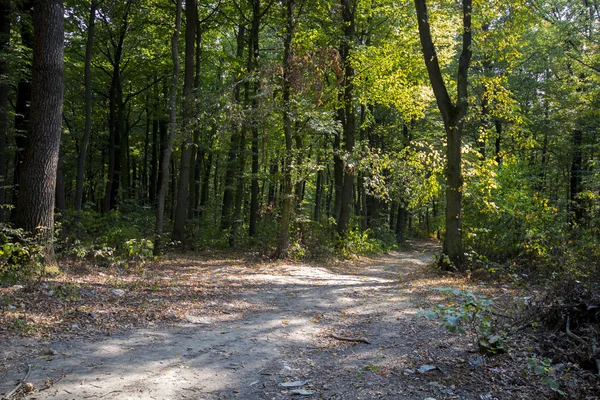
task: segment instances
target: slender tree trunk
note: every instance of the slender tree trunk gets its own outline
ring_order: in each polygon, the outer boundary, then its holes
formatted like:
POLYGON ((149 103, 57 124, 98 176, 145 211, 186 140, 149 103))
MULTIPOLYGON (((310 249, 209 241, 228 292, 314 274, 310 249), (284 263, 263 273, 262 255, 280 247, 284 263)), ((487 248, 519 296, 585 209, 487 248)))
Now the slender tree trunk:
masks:
MULTIPOLYGON (((356 120, 353 101, 354 77, 354 70, 351 63, 350 56, 350 52, 355 35, 355 9, 349 0, 341 0, 343 22, 344 20, 342 43, 340 47, 340 56, 343 69, 344 70, 342 84, 343 113, 344 117, 342 121, 344 137, 344 151, 348 154, 352 154, 355 144, 356 120)), ((354 183, 354 166, 351 164, 345 164, 339 217, 337 221, 337 231, 341 238, 345 237, 349 228, 349 224, 352 211, 352 206, 354 183)))
POLYGON ((582 223, 583 213, 583 205, 579 196, 582 189, 582 169, 583 163, 582 150, 583 134, 581 129, 574 129, 572 135, 572 156, 570 176, 569 199, 569 205, 571 221, 577 224, 582 223))
MULTIPOLYGON (((252 141, 251 146, 252 157, 251 162, 251 173, 252 171, 251 186, 250 212, 249 221, 249 236, 254 237, 256 233, 258 217, 259 203, 259 184, 258 180, 259 166, 259 149, 258 110, 258 101, 259 79, 256 75, 252 77, 251 88, 251 103, 250 128, 252 141)), ((251 75, 256 74, 258 68, 259 46, 259 32, 261 16, 260 0, 252 0, 252 16, 250 36, 249 61, 249 66, 248 71, 251 75)))
MULTIPOLYGON (((221 229, 231 231, 233 223, 233 210, 235 194, 234 181, 236 177, 236 171, 238 163, 238 159, 245 150, 240 144, 241 138, 241 133, 237 123, 232 123, 232 133, 224 180, 224 186, 221 216, 221 229)), ((236 55, 237 59, 241 61, 243 55, 245 43, 244 39, 246 31, 244 25, 240 23, 238 26, 237 37, 237 46, 236 55)), ((240 84, 236 83, 234 89, 233 96, 235 105, 240 103, 240 84)), ((239 172, 238 179, 242 179, 243 170, 239 172)), ((238 74, 238 82, 241 74, 241 70, 238 74)))
POLYGON ((30 141, 25 153, 22 172, 22 179, 17 207, 17 219, 19 226, 27 231, 39 233, 46 248, 47 262, 53 262, 54 255, 52 242, 53 234, 56 176, 60 145, 62 114, 63 88, 64 10, 62 0, 34 0, 33 16, 34 40, 32 71, 32 92, 30 141))
POLYGON ((196 36, 197 8, 196 0, 186 0, 185 62, 183 96, 184 94, 184 104, 182 129, 185 137, 182 147, 181 164, 177 197, 177 207, 175 211, 175 217, 174 228, 172 238, 176 241, 184 242, 185 238, 185 228, 189 195, 189 190, 190 172, 192 152, 192 130, 193 132, 192 122, 195 105, 193 91, 194 85, 196 36))
POLYGON ((125 9, 119 28, 118 39, 116 43, 113 43, 112 68, 113 68, 111 86, 109 92, 109 163, 107 181, 103 206, 103 212, 106 213, 118 206, 119 190, 121 182, 121 168, 126 166, 122 165, 121 148, 121 143, 125 127, 125 114, 122 87, 121 65, 124 42, 128 30, 129 22, 129 12, 132 0, 128 0, 125 9))
POLYGON ((171 79, 171 84, 169 92, 169 130, 167 142, 164 153, 162 156, 161 177, 157 202, 157 212, 155 230, 155 237, 154 250, 156 254, 160 254, 162 247, 162 240, 164 223, 165 203, 169 177, 169 168, 175 135, 176 129, 176 118, 177 114, 176 105, 177 88, 179 77, 180 67, 178 55, 178 44, 180 35, 182 15, 182 0, 177 0, 176 9, 175 28, 171 43, 171 54, 173 65, 173 71, 171 79))
POLYGON ((496 133, 495 144, 495 159, 499 167, 501 165, 501 161, 502 161, 500 153, 501 152, 502 130, 502 123, 500 119, 496 119, 495 122, 496 133))
POLYGON ((87 151, 91 134, 92 118, 91 63, 92 59, 94 35, 95 29, 95 16, 97 4, 97 0, 91 0, 88 22, 87 40, 86 47, 84 72, 85 92, 85 121, 84 132, 78 157, 75 198, 75 202, 74 206, 75 210, 80 210, 82 206, 83 195, 84 173, 87 151))
POLYGON ((61 212, 64 212, 66 209, 66 195, 65 182, 63 168, 63 152, 62 149, 59 153, 59 157, 57 167, 55 195, 55 208, 61 212))
POLYGON ((461 137, 463 121, 468 107, 468 70, 470 65, 472 36, 471 25, 472 0, 462 0, 463 23, 462 46, 459 62, 457 81, 457 102, 453 105, 441 72, 432 37, 427 9, 426 0, 415 0, 420 38, 425 62, 433 91, 445 126, 447 142, 446 189, 446 232, 443 249, 444 256, 440 258, 440 266, 446 269, 464 269, 464 254, 462 244, 462 191, 463 179, 461 165, 461 137))
POLYGON ((291 106, 290 102, 291 90, 291 83, 290 79, 292 51, 291 47, 294 35, 294 22, 293 13, 295 6, 295 0, 287 0, 285 5, 286 31, 284 39, 283 80, 283 128, 285 140, 285 149, 283 173, 283 193, 279 234, 278 245, 275 253, 275 257, 279 258, 287 256, 289 241, 289 229, 292 207, 292 197, 293 183, 292 179, 293 145, 293 139, 291 123, 291 106))
MULTIPOLYGON (((31 66, 29 63, 24 74, 19 80, 17 87, 15 110, 15 143, 16 147, 14 160, 13 183, 13 204, 15 207, 18 203, 19 190, 21 181, 21 174, 25 151, 28 144, 28 140, 27 136, 30 129, 31 78, 29 75, 31 71, 31 66)), ((31 49, 33 46, 33 33, 29 18, 33 5, 32 0, 24 0, 18 4, 18 7, 21 14, 20 28, 21 38, 21 44, 25 47, 31 49)))
MULTIPOLYGON (((8 213, 4 207, 6 203, 6 187, 8 183, 7 172, 8 174, 7 161, 8 153, 7 149, 8 145, 8 133, 9 129, 8 118, 8 98, 10 86, 8 77, 9 73, 9 69, 8 60, 4 57, 0 57, 0 222, 4 222, 8 213)), ((0 0, 0 54, 5 55, 9 49, 11 8, 11 0, 0 0)))

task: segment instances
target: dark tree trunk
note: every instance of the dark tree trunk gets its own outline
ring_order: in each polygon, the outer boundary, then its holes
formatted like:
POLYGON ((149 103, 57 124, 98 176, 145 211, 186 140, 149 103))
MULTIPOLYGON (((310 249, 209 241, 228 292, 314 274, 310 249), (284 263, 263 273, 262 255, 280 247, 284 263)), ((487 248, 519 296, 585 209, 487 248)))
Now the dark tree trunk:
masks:
MULTIPOLYGON (((249 236, 254 237, 256 233, 258 217, 259 203, 259 184, 258 180, 259 168, 259 149, 258 110, 258 92, 260 83, 258 76, 253 76, 251 84, 251 99, 250 128, 252 141, 251 146, 252 157, 251 162, 251 170, 252 174, 251 183, 251 191, 249 223, 249 236)), ((259 34, 260 22, 262 14, 260 4, 260 0, 252 0, 252 18, 250 36, 250 41, 248 71, 250 75, 255 74, 258 68, 259 46, 259 34)))
POLYGON ((280 225, 278 242, 275 257, 279 258, 287 256, 289 241, 289 227, 291 218, 293 181, 292 180, 293 144, 293 139, 291 123, 291 106, 290 102, 291 90, 290 72, 291 74, 292 43, 294 35, 294 22, 293 13, 295 6, 295 0, 287 0, 285 6, 286 30, 284 38, 283 81, 283 128, 285 140, 285 149, 283 173, 283 193, 280 225))
MULTIPOLYGON (((236 175, 236 171, 238 163, 237 159, 244 150, 240 145, 241 137, 241 133, 237 124, 232 124, 232 133, 227 163, 224 180, 224 187, 221 217, 221 228, 224 230, 231 230, 233 222, 233 209, 235 192, 234 187, 234 182, 236 175)), ((236 56, 238 60, 242 60, 244 49, 245 28, 243 24, 238 25, 237 40, 237 45, 236 56)), ((240 100, 240 84, 235 84, 233 96, 235 104, 239 104, 240 100)), ((241 175, 244 171, 240 171, 240 175, 237 179, 242 179, 241 175)), ((237 77, 240 78, 241 71, 237 77)))
POLYGON ((569 205, 571 221, 579 225, 582 221, 584 208, 580 197, 579 196, 582 190, 582 168, 583 164, 582 149, 583 135, 581 129, 574 129, 572 136, 572 156, 570 176, 569 201, 569 205))
MULTIPOLYGON (((350 0, 341 0, 343 22, 344 20, 342 43, 340 47, 340 56, 343 69, 343 78, 341 88, 342 92, 341 97, 342 97, 343 117, 342 122, 344 138, 344 150, 348 155, 353 152, 355 143, 356 121, 353 102, 354 76, 354 70, 351 63, 350 56, 350 52, 355 34, 355 6, 352 6, 350 0)), ((352 206, 354 183, 354 166, 347 163, 344 167, 343 183, 339 217, 337 221, 337 231, 340 237, 345 237, 349 228, 349 224, 352 210, 352 206)))
MULTIPOLYGON (((8 183, 8 179, 7 175, 8 171, 7 164, 8 150, 7 152, 9 132, 8 113, 8 97, 10 89, 8 75, 9 74, 8 61, 5 57, 0 57, 0 222, 4 222, 8 214, 4 207, 6 203, 6 187, 8 183)), ((11 5, 11 0, 0 0, 0 54, 5 55, 9 47, 10 31, 11 5)))
POLYGON ((62 212, 66 210, 66 203, 65 182, 63 168, 63 152, 59 150, 59 157, 57 167, 56 185, 55 194, 55 208, 62 212))
MULTIPOLYGON (((320 220, 324 187, 323 181, 324 179, 324 172, 320 167, 317 171, 316 181, 315 188, 315 197, 314 204, 313 221, 317 222, 320 220)), ((317 164, 320 165, 321 161, 320 155, 317 159, 317 164)))
POLYGON ((167 190, 169 178, 169 166, 174 142, 176 127, 176 119, 177 113, 176 106, 177 86, 179 78, 180 67, 178 55, 178 45, 180 34, 182 15, 182 0, 177 0, 176 7, 175 28, 171 43, 171 56, 173 64, 173 70, 169 92, 169 130, 167 142, 162 157, 159 191, 157 199, 157 212, 155 230, 154 250, 156 254, 160 254, 162 247, 162 240, 164 224, 165 204, 167 190))
MULTIPOLYGON (((16 147, 14 160, 13 183, 13 204, 15 207, 18 203, 19 188, 21 181, 21 174, 25 150, 27 146, 27 135, 30 129, 31 77, 27 75, 31 72, 31 65, 27 66, 24 76, 19 81, 17 85, 17 89, 15 109, 15 143, 16 147)), ((21 24, 20 28, 21 38, 21 42, 24 47, 30 49, 33 47, 33 33, 29 18, 33 5, 32 0, 23 0, 18 6, 21 17, 21 24)))
POLYGON ((453 105, 441 72, 432 37, 428 14, 425 0, 415 0, 420 38, 425 62, 433 91, 445 126, 447 142, 446 167, 446 227, 443 250, 444 255, 440 260, 440 265, 446 269, 464 269, 464 254, 462 244, 462 191, 463 179, 461 165, 461 137, 463 121, 467 111, 468 103, 468 70, 470 65, 472 36, 471 25, 472 0, 462 0, 463 25, 462 48, 459 62, 457 82, 457 102, 453 105))
POLYGON ((153 114, 152 119, 152 138, 151 153, 149 187, 149 200, 151 204, 156 205, 157 186, 158 170, 159 165, 158 156, 158 152, 160 148, 160 145, 158 137, 158 129, 159 127, 158 120, 156 120, 156 115, 153 114))
POLYGON ((185 139, 182 145, 181 156, 181 165, 177 197, 177 207, 175 213, 175 220, 172 238, 176 241, 184 242, 185 238, 185 228, 189 195, 190 170, 191 166, 192 150, 192 130, 193 132, 192 121, 195 107, 193 94, 195 70, 196 30, 197 15, 198 15, 196 0, 186 0, 185 63, 183 96, 184 94, 183 119, 182 127, 185 139))
POLYGON ((95 17, 97 4, 97 0, 92 0, 91 2, 89 15, 85 59, 84 73, 85 91, 85 123, 84 132, 78 157, 75 198, 75 202, 74 206, 75 210, 80 210, 82 206, 83 196, 84 174, 87 151, 91 134, 92 118, 91 64, 92 58, 95 27, 95 17))
POLYGON ((63 87, 64 9, 62 0, 34 0, 33 16, 34 38, 32 73, 32 92, 30 140, 24 157, 19 198, 16 210, 18 225, 27 231, 40 233, 46 247, 47 261, 53 262, 53 234, 56 176, 60 145, 62 115, 63 87))
POLYGON ((132 0, 128 0, 126 4, 121 23, 119 27, 118 39, 116 43, 113 42, 112 69, 113 67, 111 86, 109 92, 109 161, 107 181, 103 206, 103 212, 106 213, 117 207, 118 204, 121 175, 122 161, 121 141, 125 133, 125 105, 123 99, 121 68, 122 55, 124 43, 129 24, 129 12, 132 0))

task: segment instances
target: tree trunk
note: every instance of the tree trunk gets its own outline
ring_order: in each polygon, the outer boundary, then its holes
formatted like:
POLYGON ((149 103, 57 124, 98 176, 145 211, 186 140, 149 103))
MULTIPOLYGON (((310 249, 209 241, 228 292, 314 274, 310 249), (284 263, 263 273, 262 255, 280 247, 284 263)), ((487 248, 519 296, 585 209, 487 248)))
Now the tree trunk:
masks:
MULTIPOLYGON (((340 56, 343 69, 343 77, 341 91, 343 114, 342 122, 344 138, 344 152, 349 155, 354 151, 356 126, 353 100, 354 72, 350 58, 350 52, 355 34, 355 23, 354 19, 355 11, 351 5, 349 0, 341 0, 343 22, 344 20, 342 43, 340 47, 340 56)), ((345 163, 343 171, 343 183, 341 197, 340 211, 337 223, 337 231, 341 238, 346 236, 349 226, 352 206, 354 183, 354 165, 345 163)))
POLYGON ((32 92, 30 141, 25 153, 19 198, 16 210, 18 225, 27 231, 39 233, 46 250, 47 262, 53 262, 53 234, 56 176, 60 145, 62 115, 64 63, 63 59, 64 41, 64 8, 61 0, 34 0, 33 16, 34 40, 32 71, 32 92))
MULTIPOLYGON (((4 208, 6 203, 6 187, 8 183, 7 172, 8 174, 7 162, 8 133, 9 129, 8 118, 8 97, 10 88, 8 79, 9 69, 8 60, 4 57, 0 57, 0 222, 4 222, 8 213, 4 208)), ((9 47, 11 14, 11 0, 0 0, 0 54, 6 54, 9 47)))
POLYGON ((74 206, 75 210, 80 210, 82 206, 83 195, 84 173, 87 150, 89 143, 91 133, 92 119, 91 64, 92 58, 95 27, 95 16, 97 4, 97 0, 92 0, 91 2, 89 15, 85 59, 84 73, 85 91, 85 123, 84 132, 78 157, 75 198, 75 202, 74 206))
POLYGON ((443 249, 444 255, 440 259, 440 266, 445 269, 464 269, 464 254, 462 244, 462 189, 463 181, 461 165, 461 137, 463 121, 468 105, 468 70, 470 65, 472 36, 471 25, 472 0, 462 0, 463 25, 462 48, 459 60, 457 83, 457 103, 453 104, 444 82, 432 37, 427 9, 426 0, 415 0, 419 32, 424 58, 432 88, 445 126, 447 142, 446 178, 447 182, 446 197, 446 230, 443 249))
POLYGON ((292 179, 293 145, 293 139, 291 123, 291 106, 290 102, 291 90, 291 83, 290 79, 292 50, 291 48, 294 35, 294 22, 293 13, 295 6, 295 0, 287 0, 285 9, 286 25, 286 30, 284 40, 283 77, 283 128, 285 140, 285 149, 283 173, 283 192, 281 217, 277 250, 276 248, 275 257, 279 258, 287 256, 289 241, 289 229, 292 207, 292 197, 293 183, 292 179))
MULTIPOLYGON (((24 156, 27 145, 27 136, 30 129, 31 79, 29 75, 31 71, 31 66, 29 63, 25 72, 18 82, 15 109, 15 143, 16 147, 14 160, 13 183, 13 204, 15 207, 18 203, 19 188, 21 181, 21 174, 24 156)), ((24 0, 20 3, 17 3, 21 14, 20 28, 21 38, 21 44, 25 47, 31 49, 33 46, 33 33, 29 18, 33 5, 32 0, 24 0)))
POLYGON ((175 29, 171 43, 171 54, 173 65, 173 70, 169 94, 169 130, 167 142, 162 158, 160 183, 157 201, 157 212, 155 230, 155 239, 154 248, 155 254, 160 254, 162 247, 162 239, 164 223, 165 203, 169 177, 169 167, 176 129, 176 118, 177 114, 176 105, 177 88, 179 77, 180 67, 178 55, 178 44, 180 35, 182 15, 182 0, 177 0, 176 7, 175 29))
POLYGON ((184 81, 183 96, 184 94, 183 120, 182 129, 184 133, 184 141, 182 145, 181 156, 181 167, 180 171, 174 227, 172 238, 176 241, 184 242, 185 238, 185 227, 188 203, 191 160, 192 154, 192 130, 193 132, 192 121, 195 107, 193 90, 194 85, 196 37, 197 7, 196 0, 186 0, 185 62, 184 81))
MULTIPOLYGON (((240 145, 241 137, 241 133, 237 124, 232 124, 232 133, 224 181, 223 202, 221 213, 221 229, 226 230, 231 230, 233 222, 233 211, 235 191, 234 188, 234 181, 236 177, 236 170, 238 163, 237 159, 244 150, 240 145)), ((236 56, 240 62, 243 56, 245 41, 245 27, 241 23, 238 25, 237 40, 237 45, 236 56)), ((236 82, 233 95, 235 104, 239 104, 240 100, 240 85, 236 82)), ((244 172, 240 170, 238 179, 242 179, 241 174, 244 172)), ((241 70, 238 74, 238 82, 241 74, 241 70)))
POLYGON ((250 215, 249 220, 249 236, 254 237, 256 233, 258 217, 259 201, 259 184, 258 180, 259 166, 259 149, 258 110, 258 101, 259 79, 256 73, 258 68, 259 46, 259 32, 261 15, 260 0, 252 0, 252 16, 250 37, 250 41, 248 71, 252 77, 251 88, 251 99, 250 128, 252 140, 251 147, 252 154, 251 167, 252 176, 251 181, 250 215))
POLYGON ((583 206, 580 196, 579 198, 582 188, 582 168, 583 164, 582 149, 583 135, 581 129, 574 129, 572 136, 572 156, 570 176, 569 199, 570 218, 573 223, 578 224, 582 223, 583 211, 583 206))

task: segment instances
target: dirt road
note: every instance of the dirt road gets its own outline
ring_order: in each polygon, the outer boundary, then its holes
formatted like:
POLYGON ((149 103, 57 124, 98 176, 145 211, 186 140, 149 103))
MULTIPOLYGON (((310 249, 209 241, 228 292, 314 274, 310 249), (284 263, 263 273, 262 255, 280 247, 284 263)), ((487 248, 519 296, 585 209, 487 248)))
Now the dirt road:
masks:
MULTIPOLYGON (((156 325, 131 329, 115 334, 46 342, 34 339, 0 340, 5 366, 0 372, 0 398, 11 391, 31 366, 29 381, 36 390, 25 397, 33 399, 265 399, 307 398, 322 399, 480 399, 499 390, 500 379, 494 379, 491 372, 474 370, 466 339, 449 336, 435 324, 413 316, 431 292, 431 283, 424 279, 422 269, 431 258, 434 248, 429 244, 348 267, 315 267, 299 264, 264 265, 251 269, 220 262, 211 267, 211 277, 217 285, 236 285, 229 296, 212 299, 209 305, 222 308, 219 314, 172 315, 168 326, 156 325), (429 364, 438 368, 422 374, 417 370, 429 364)), ((513 392, 504 390, 503 398, 534 398, 515 385, 513 392)))

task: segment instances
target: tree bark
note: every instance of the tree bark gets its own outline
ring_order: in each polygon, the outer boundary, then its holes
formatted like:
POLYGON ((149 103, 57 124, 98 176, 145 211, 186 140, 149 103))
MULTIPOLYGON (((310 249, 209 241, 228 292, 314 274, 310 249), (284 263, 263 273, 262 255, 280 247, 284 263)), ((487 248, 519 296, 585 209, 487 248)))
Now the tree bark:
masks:
POLYGON ((251 23, 249 56, 248 71, 252 78, 251 85, 251 99, 250 128, 252 141, 251 146, 252 157, 251 158, 251 170, 252 174, 251 181, 251 191, 249 225, 249 236, 253 238, 256 234, 258 217, 259 201, 259 184, 258 180, 259 166, 259 150, 258 111, 258 100, 257 96, 260 84, 259 79, 256 73, 258 69, 259 45, 259 34, 260 22, 262 14, 260 4, 260 0, 252 0, 252 19, 251 23))
POLYGON ((39 233, 46 250, 46 262, 53 262, 53 234, 56 176, 59 154, 62 120, 63 84, 64 62, 63 58, 64 42, 64 7, 61 0, 34 0, 33 16, 34 38, 32 73, 32 91, 30 139, 23 162, 22 179, 17 207, 17 217, 18 225, 27 231, 39 233))
MULTIPOLYGON (((5 209, 6 199, 6 187, 8 182, 7 172, 8 174, 7 162, 8 133, 9 129, 8 118, 8 98, 10 86, 8 77, 9 73, 9 69, 8 60, 4 57, 0 57, 0 222, 4 222, 8 213, 5 209)), ((6 54, 9 47, 10 32, 11 4, 11 0, 0 0, 0 54, 6 54)))
MULTIPOLYGON (((341 91, 343 114, 342 122, 344 138, 344 150, 347 155, 352 154, 355 145, 356 119, 354 109, 353 95, 354 83, 354 70, 350 58, 350 52, 355 34, 355 6, 351 5, 349 0, 341 0, 343 22, 344 20, 342 43, 340 47, 340 56, 343 69, 343 77, 341 91)), ((347 236, 352 209, 354 182, 354 171, 355 167, 350 163, 345 163, 343 171, 343 183, 341 196, 340 211, 337 223, 337 231, 341 238, 347 236)))
POLYGON ((85 92, 85 119, 84 132, 78 157, 78 161, 76 182, 75 201, 74 206, 75 210, 80 210, 82 206, 83 196, 84 174, 87 151, 91 134, 92 118, 91 65, 93 50, 93 46, 95 27, 95 17, 97 4, 97 0, 92 0, 90 6, 90 11, 88 21, 88 25, 84 72, 85 92))
POLYGON ((284 38, 283 81, 283 128, 285 140, 285 149, 283 173, 283 193, 279 234, 277 249, 276 248, 275 257, 280 258, 287 256, 289 244, 289 229, 292 207, 292 199, 293 183, 292 179, 293 145, 293 139, 291 123, 291 106, 290 102, 291 90, 290 71, 291 73, 292 42, 294 35, 294 22, 293 13, 295 6, 295 0, 287 0, 285 6, 286 30, 284 38))
POLYGON ((447 182, 446 195, 446 232, 443 249, 444 256, 440 258, 440 266, 446 269, 464 269, 464 254, 462 244, 462 191, 463 179, 461 165, 461 138, 463 121, 467 111, 468 103, 468 70, 470 65, 472 36, 471 25, 472 0, 462 0, 463 23, 462 48, 459 60, 457 83, 457 96, 456 105, 452 102, 443 78, 432 37, 427 9, 426 0, 415 0, 419 32, 424 58, 432 88, 445 126, 447 142, 446 161, 446 178, 447 182))
POLYGON ((185 57, 184 86, 183 90, 184 100, 183 118, 182 129, 184 133, 184 141, 182 145, 181 165, 180 172, 177 199, 177 206, 175 212, 175 220, 172 238, 176 241, 184 242, 185 238, 185 226, 186 222, 189 192, 190 170, 193 144, 192 135, 193 128, 192 123, 194 111, 194 95, 193 91, 194 85, 196 38, 197 7, 196 0, 186 0, 186 7, 185 11, 186 19, 185 46, 185 57))
POLYGON ((582 169, 583 163, 582 150, 583 134, 581 129, 574 129, 572 135, 572 156, 570 176, 569 199, 570 218, 573 223, 578 224, 582 223, 583 213, 583 205, 579 196, 582 189, 582 169))
MULTIPOLYGON (((31 72, 31 64, 28 64, 25 73, 19 80, 17 87, 17 91, 15 109, 15 143, 16 147, 14 160, 13 183, 13 204, 15 207, 18 203, 19 190, 21 179, 21 174, 24 156, 27 145, 27 136, 30 129, 31 78, 28 76, 31 72)), ((33 31, 32 31, 29 17, 33 6, 32 0, 24 0, 18 4, 21 20, 20 28, 21 38, 21 42, 24 47, 31 49, 33 46, 33 31)))
POLYGON ((169 168, 175 135, 176 127, 176 118, 177 114, 176 105, 177 88, 179 77, 180 67, 178 55, 178 44, 180 35, 182 15, 182 0, 177 0, 176 7, 175 29, 173 35, 171 43, 171 54, 173 65, 173 70, 169 94, 169 130, 168 137, 164 152, 162 156, 161 173, 159 191, 157 199, 157 214, 156 219, 154 248, 155 254, 160 254, 162 247, 162 240, 164 223, 165 203, 169 177, 169 168))

